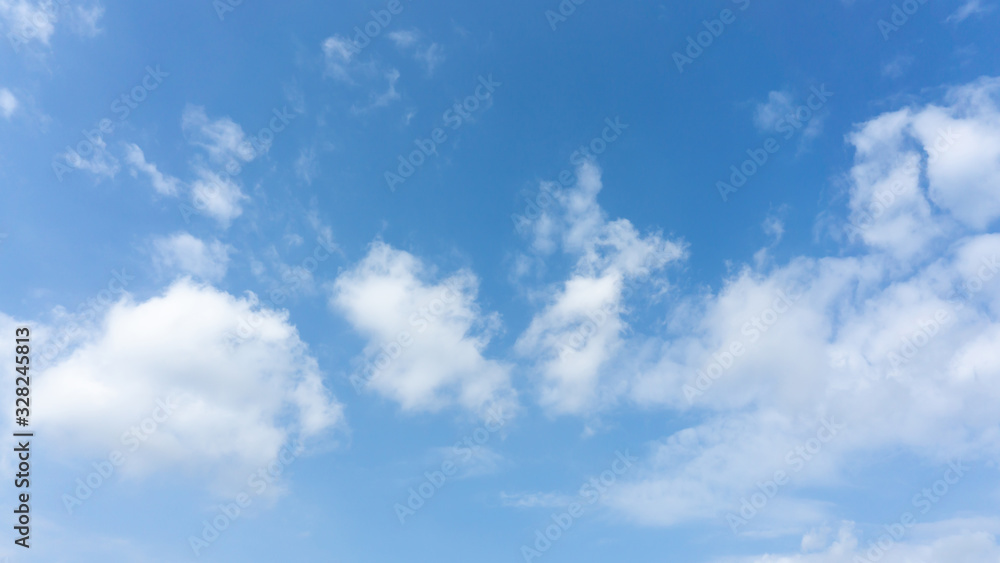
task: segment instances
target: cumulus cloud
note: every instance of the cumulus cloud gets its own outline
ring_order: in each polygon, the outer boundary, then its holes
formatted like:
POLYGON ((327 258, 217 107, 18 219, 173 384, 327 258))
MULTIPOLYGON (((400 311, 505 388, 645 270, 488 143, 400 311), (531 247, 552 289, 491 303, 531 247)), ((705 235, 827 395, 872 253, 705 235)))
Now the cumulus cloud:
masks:
POLYGON ((182 470, 206 479, 217 492, 227 494, 244 485, 246 474, 272 461, 285 444, 315 438, 342 423, 342 407, 323 386, 323 375, 285 313, 261 308, 253 296, 239 298, 183 278, 169 287, 163 294, 141 302, 126 298, 111 307, 99 325, 72 352, 37 376, 35 391, 39 399, 35 424, 60 446, 63 455, 106 456, 108 451, 121 448, 128 432, 158 408, 173 411, 128 459, 123 471, 131 477, 182 470))
MULTIPOLYGON (((590 316, 590 326, 564 354, 540 355, 544 380, 561 384, 543 387, 542 402, 553 411, 591 415, 617 400, 648 408, 662 408, 696 417, 699 423, 650 444, 647 458, 632 478, 611 490, 605 503, 626 517, 642 524, 665 526, 698 519, 718 519, 739 509, 740 498, 753 492, 758 481, 785 470, 790 480, 761 522, 783 533, 825 520, 833 508, 810 497, 810 487, 838 485, 844 467, 880 449, 901 449, 934 464, 958 458, 994 463, 1000 455, 1000 415, 994 407, 1000 397, 1000 236, 989 230, 1000 214, 997 202, 1000 122, 997 118, 998 80, 983 79, 949 90, 940 102, 888 112, 858 126, 846 139, 854 149, 844 229, 862 244, 860 251, 825 257, 796 257, 779 266, 764 262, 735 268, 719 289, 665 300, 660 326, 649 333, 622 331, 627 318, 616 312, 590 316), (823 450, 807 463, 789 465, 789 453, 813 446, 823 450), (843 426, 833 441, 816 442, 824 422, 843 426), (583 401, 595 381, 615 382, 602 388, 605 401, 583 401), (586 359, 553 373, 548 366, 583 353, 586 359)), ((569 326, 573 314, 619 298, 618 288, 628 271, 622 256, 678 256, 660 238, 630 235, 596 260, 588 257, 567 278, 518 341, 531 360, 540 326, 569 326)), ((609 227, 593 197, 600 184, 584 169, 579 186, 568 194, 555 193, 560 213, 547 211, 532 226, 536 252, 575 247, 586 257, 595 255, 586 244, 609 227)), ((667 281, 654 270, 648 279, 667 281)))
POLYGON ((684 255, 683 244, 666 240, 658 233, 642 236, 627 219, 608 220, 596 200, 602 186, 599 169, 592 163, 584 163, 578 172, 578 183, 571 189, 563 190, 553 185, 544 188, 554 199, 554 204, 535 222, 535 250, 550 252, 558 248, 577 260, 570 277, 563 283, 550 289, 545 308, 535 316, 515 345, 520 355, 533 359, 542 378, 542 402, 560 412, 578 412, 593 407, 598 400, 600 379, 609 362, 620 349, 627 324, 623 317, 627 285, 638 282, 684 255))
POLYGON ((869 246, 890 252, 901 258, 913 257, 932 248, 930 244, 958 228, 985 229, 1000 216, 1000 194, 995 188, 1000 178, 1000 78, 983 78, 973 83, 949 89, 942 105, 934 104, 886 113, 860 126, 848 139, 857 151, 856 163, 851 172, 850 204, 852 219, 845 229, 850 238, 863 240, 869 246))
POLYGON ((366 387, 397 402, 407 411, 434 411, 454 404, 484 416, 488 407, 513 408, 514 399, 509 380, 510 365, 484 357, 484 350, 499 327, 498 314, 483 314, 476 302, 478 281, 473 274, 464 270, 436 283, 431 281, 428 269, 417 257, 381 242, 374 242, 364 259, 352 269, 340 275, 330 287, 330 305, 345 315, 354 328, 368 339, 358 371, 351 379, 357 388, 366 387))
POLYGON ((207 281, 219 281, 225 277, 232 248, 215 239, 207 243, 185 232, 181 232, 167 237, 156 238, 153 242, 155 252, 154 259, 156 265, 162 269, 177 273, 190 274, 207 281))

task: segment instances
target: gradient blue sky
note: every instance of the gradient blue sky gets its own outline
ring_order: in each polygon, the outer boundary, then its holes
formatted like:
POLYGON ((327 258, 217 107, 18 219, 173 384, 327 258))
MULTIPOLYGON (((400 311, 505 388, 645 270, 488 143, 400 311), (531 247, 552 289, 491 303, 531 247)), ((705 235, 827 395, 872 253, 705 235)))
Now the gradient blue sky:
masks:
MULTIPOLYGON (((1000 5, 993 0, 679 3, 586 1, 274 3, 0 0, 0 332, 4 365, 13 365, 13 327, 30 326, 33 334, 33 524, 30 553, 6 541, 0 552, 12 561, 423 561, 854 562, 908 511, 916 517, 879 561, 1000 561, 997 463, 1000 458, 1000 284, 993 280, 1000 243, 1000 5), (82 503, 69 502, 83 482, 170 396, 177 408, 82 503), (455 470, 401 524, 399 507, 444 466, 455 470), (412 175, 390 189, 385 174, 437 136, 412 175), (718 186, 754 155, 768 160, 723 199, 718 186), (537 538, 578 504, 583 508, 548 549, 537 538), (389 19, 363 47, 351 41, 375 18, 389 19), (281 472, 260 492, 250 475, 269 466, 281 472), (236 518, 219 516, 243 491, 250 501, 236 518), (734 520, 756 492, 767 496, 763 507, 734 520), (219 518, 227 524, 216 540, 205 524, 219 518), (369 378, 383 350, 392 356, 369 378), (697 381, 713 365, 718 379, 697 381), (768 488, 781 470, 789 482, 768 488)), ((15 466, 7 440, 2 465, 8 476, 15 466)))

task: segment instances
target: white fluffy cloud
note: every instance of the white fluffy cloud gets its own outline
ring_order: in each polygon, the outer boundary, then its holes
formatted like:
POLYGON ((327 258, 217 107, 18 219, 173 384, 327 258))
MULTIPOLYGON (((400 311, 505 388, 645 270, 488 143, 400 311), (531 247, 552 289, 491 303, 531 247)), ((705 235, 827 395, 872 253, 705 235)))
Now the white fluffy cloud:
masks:
POLYGON ((343 313, 356 330, 368 338, 361 365, 352 379, 357 387, 365 386, 399 403, 406 411, 433 411, 454 404, 485 416, 485 409, 494 406, 512 408, 514 399, 509 380, 510 365, 483 357, 484 350, 498 328, 500 318, 495 314, 483 314, 476 303, 478 280, 468 271, 461 271, 437 283, 429 281, 428 269, 413 255, 397 250, 382 242, 374 242, 366 257, 352 269, 342 274, 330 288, 332 306, 343 313))
POLYGON ((320 370, 284 313, 261 308, 251 298, 238 298, 182 278, 160 295, 139 303, 128 298, 112 306, 100 325, 68 355, 36 376, 35 393, 39 398, 35 423, 68 455, 105 456, 113 449, 122 450, 126 432, 154 414, 157 404, 174 397, 176 408, 129 458, 123 470, 130 475, 181 470, 208 477, 219 493, 242 486, 247 474, 273 460, 285 443, 312 438, 342 423, 342 408, 324 387, 320 370))
POLYGON ((153 242, 155 252, 154 259, 158 267, 168 270, 193 275, 207 281, 220 281, 225 275, 227 270, 231 248, 216 239, 207 243, 185 232, 181 232, 170 236, 157 238, 153 242))
POLYGON ((640 235, 630 222, 622 219, 609 221, 595 200, 602 187, 600 172, 594 164, 586 163, 579 169, 577 186, 567 190, 546 186, 555 203, 537 221, 535 248, 550 252, 558 247, 577 260, 569 279, 551 290, 544 310, 537 314, 517 342, 516 349, 522 355, 533 359, 542 378, 541 402, 559 412, 579 412, 592 407, 600 398, 601 374, 607 372, 607 364, 622 347, 622 334, 628 326, 622 316, 629 285, 638 283, 684 255, 684 245, 662 239, 660 234, 640 235))
POLYGON ((973 83, 953 88, 946 94, 943 105, 932 104, 919 108, 907 108, 882 115, 860 126, 849 138, 858 153, 851 173, 852 187, 850 197, 852 220, 846 229, 851 239, 861 238, 868 245, 906 259, 927 251, 931 242, 961 228, 982 231, 1000 217, 1000 191, 996 190, 1000 177, 1000 78, 983 78, 973 83))
MULTIPOLYGON (((860 255, 794 259, 775 268, 761 263, 739 269, 716 291, 669 301, 660 331, 623 338, 621 327, 629 318, 610 314, 586 335, 595 347, 570 348, 570 354, 591 355, 558 373, 548 369, 569 354, 541 356, 544 375, 551 381, 581 380, 614 382, 603 393, 648 408, 667 408, 704 421, 654 443, 635 477, 611 490, 606 503, 630 519, 648 525, 670 525, 695 519, 718 519, 739 508, 739 498, 754 491, 756 482, 784 469, 791 478, 764 519, 785 532, 828 518, 831 507, 811 500, 808 487, 836 485, 845 466, 884 448, 902 449, 935 464, 959 457, 974 463, 1000 459, 1000 360, 1000 236, 988 230, 1000 215, 997 199, 1000 122, 996 117, 1000 81, 985 79, 950 90, 943 102, 886 113, 858 127, 847 139, 855 148, 848 207, 852 213, 844 228, 865 244, 860 255), (798 471, 789 471, 788 454, 814 441, 825 419, 845 427, 798 471), (882 197, 885 208, 877 212, 869 205, 882 197), (857 219, 866 210, 871 220, 857 219)), ((557 321, 616 297, 618 278, 604 276, 624 248, 653 249, 636 237, 595 263, 585 243, 606 228, 591 196, 597 186, 584 172, 563 214, 546 213, 534 224, 535 248, 550 251, 557 245, 580 248, 584 259, 521 338, 521 343, 534 343, 537 324, 560 327, 557 321)), ((595 413, 614 401, 580 402, 580 386, 549 385, 542 401, 556 412, 595 413)))

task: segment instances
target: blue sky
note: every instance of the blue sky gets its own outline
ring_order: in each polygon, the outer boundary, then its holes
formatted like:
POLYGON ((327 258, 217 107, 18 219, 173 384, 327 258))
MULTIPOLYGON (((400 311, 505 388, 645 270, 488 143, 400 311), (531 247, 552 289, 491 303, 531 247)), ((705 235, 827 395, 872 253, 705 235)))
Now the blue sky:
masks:
MULTIPOLYGON (((998 561, 1000 345, 1000 188, 1000 5, 992 0, 666 3, 575 1, 481 3, 389 1, 287 5, 204 0, 152 5, 90 0, 0 0, 0 324, 4 365, 14 365, 14 330, 31 329, 33 460, 31 550, 6 542, 0 553, 11 561, 430 561, 927 562, 998 561)), ((17 471, 10 437, 1 461, 6 476, 17 471)), ((4 507, 18 491, 7 481, 4 507)), ((14 387, 0 392, 13 405, 14 387)))

